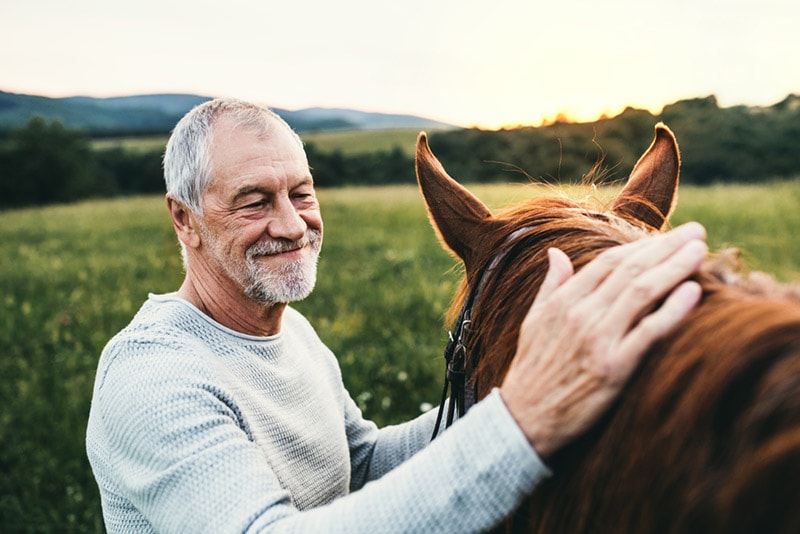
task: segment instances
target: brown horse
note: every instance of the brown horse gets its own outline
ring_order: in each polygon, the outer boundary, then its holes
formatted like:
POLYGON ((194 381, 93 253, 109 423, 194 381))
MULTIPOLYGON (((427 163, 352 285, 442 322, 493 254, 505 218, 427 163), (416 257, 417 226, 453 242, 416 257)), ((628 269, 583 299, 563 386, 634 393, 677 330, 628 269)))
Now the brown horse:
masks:
MULTIPOLYGON (((766 275, 744 272, 733 254, 722 253, 710 259, 696 277, 704 289, 701 303, 674 332, 651 349, 615 404, 593 428, 549 460, 554 475, 539 487, 508 521, 506 529, 529 532, 800 532, 800 290, 779 284, 766 275)), ((535 198, 495 215, 471 193, 451 179, 429 149, 424 133, 417 144, 417 174, 433 225, 445 245, 464 262, 466 275, 452 308, 457 312, 480 278, 481 291, 473 300, 469 348, 478 399, 502 381, 515 351, 519 326, 547 271, 547 248, 560 247, 579 269, 606 248, 638 239, 664 228, 676 202, 680 160, 677 144, 670 130, 659 123, 653 143, 635 167, 624 189, 608 209, 596 209, 555 196, 535 198)))

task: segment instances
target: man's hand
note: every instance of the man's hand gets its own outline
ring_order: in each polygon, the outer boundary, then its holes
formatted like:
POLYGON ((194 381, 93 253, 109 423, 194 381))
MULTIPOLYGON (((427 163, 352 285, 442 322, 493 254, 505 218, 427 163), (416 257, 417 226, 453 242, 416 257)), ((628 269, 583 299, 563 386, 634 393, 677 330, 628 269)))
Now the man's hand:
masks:
POLYGON ((655 341, 672 330, 699 302, 701 290, 697 283, 685 280, 697 270, 707 254, 704 227, 690 222, 667 233, 606 250, 576 275, 569 259, 558 249, 549 250, 550 267, 538 294, 521 326, 516 354, 500 390, 506 405, 539 455, 545 458, 587 429, 607 409, 638 364, 641 357, 655 341), (659 308, 653 308, 666 296, 659 308))

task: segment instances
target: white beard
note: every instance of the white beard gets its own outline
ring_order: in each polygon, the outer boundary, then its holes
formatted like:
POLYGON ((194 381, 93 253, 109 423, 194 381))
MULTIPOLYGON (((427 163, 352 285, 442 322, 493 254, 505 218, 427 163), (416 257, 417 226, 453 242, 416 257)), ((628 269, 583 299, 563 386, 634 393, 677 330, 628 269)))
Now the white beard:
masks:
POLYGON ((317 263, 321 246, 321 232, 309 229, 305 236, 297 242, 285 241, 273 241, 257 243, 247 250, 247 262, 248 272, 245 279, 244 290, 247 295, 265 306, 298 301, 307 297, 312 291, 315 285, 317 270, 317 263), (311 246, 312 255, 284 265, 277 269, 271 269, 267 268, 259 262, 256 256, 273 254, 294 249, 300 246, 311 246))
POLYGON ((292 241, 284 239, 259 242, 248 248, 246 252, 246 262, 233 262, 224 254, 223 248, 217 239, 201 224, 200 229, 201 237, 218 265, 228 276, 239 284, 247 296, 266 307, 302 300, 312 292, 316 282, 317 264, 322 242, 321 230, 308 230, 303 238, 297 241, 292 241), (257 257, 289 251, 311 245, 311 255, 284 265, 277 269, 269 268, 262 264, 257 257))

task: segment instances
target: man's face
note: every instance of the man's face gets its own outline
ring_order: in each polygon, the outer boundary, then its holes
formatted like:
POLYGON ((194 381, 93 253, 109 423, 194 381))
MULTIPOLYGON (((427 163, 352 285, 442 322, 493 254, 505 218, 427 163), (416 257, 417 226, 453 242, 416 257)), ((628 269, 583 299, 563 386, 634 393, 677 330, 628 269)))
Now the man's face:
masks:
POLYGON ((204 215, 200 219, 201 248, 199 252, 208 273, 222 283, 266 306, 300 300, 309 295, 316 281, 316 266, 322 242, 322 220, 305 153, 290 131, 280 123, 274 122, 267 138, 260 138, 248 130, 233 128, 223 117, 215 127, 211 153, 212 181, 203 198, 204 215))

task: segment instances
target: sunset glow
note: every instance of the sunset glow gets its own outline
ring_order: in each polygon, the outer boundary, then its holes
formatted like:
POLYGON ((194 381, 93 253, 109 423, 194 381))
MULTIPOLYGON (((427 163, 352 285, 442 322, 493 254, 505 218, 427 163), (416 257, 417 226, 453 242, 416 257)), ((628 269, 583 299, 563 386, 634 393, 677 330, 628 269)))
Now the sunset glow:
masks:
POLYGON ((590 121, 603 114, 614 116, 628 106, 659 112, 664 105, 681 99, 716 95, 721 105, 772 105, 791 93, 800 93, 800 33, 795 29, 800 16, 799 4, 783 0, 745 1, 677 0, 669 4, 616 0, 601 3, 572 0, 542 4, 523 0, 496 0, 490 3, 468 0, 381 2, 362 0, 269 3, 252 0, 230 0, 223 8, 202 2, 141 0, 136 2, 30 0, 4 3, 0 9, 0 90, 50 96, 108 96, 168 92, 237 97, 287 109, 322 106, 419 115, 463 126, 496 128, 506 125, 539 124, 559 116, 590 121))

